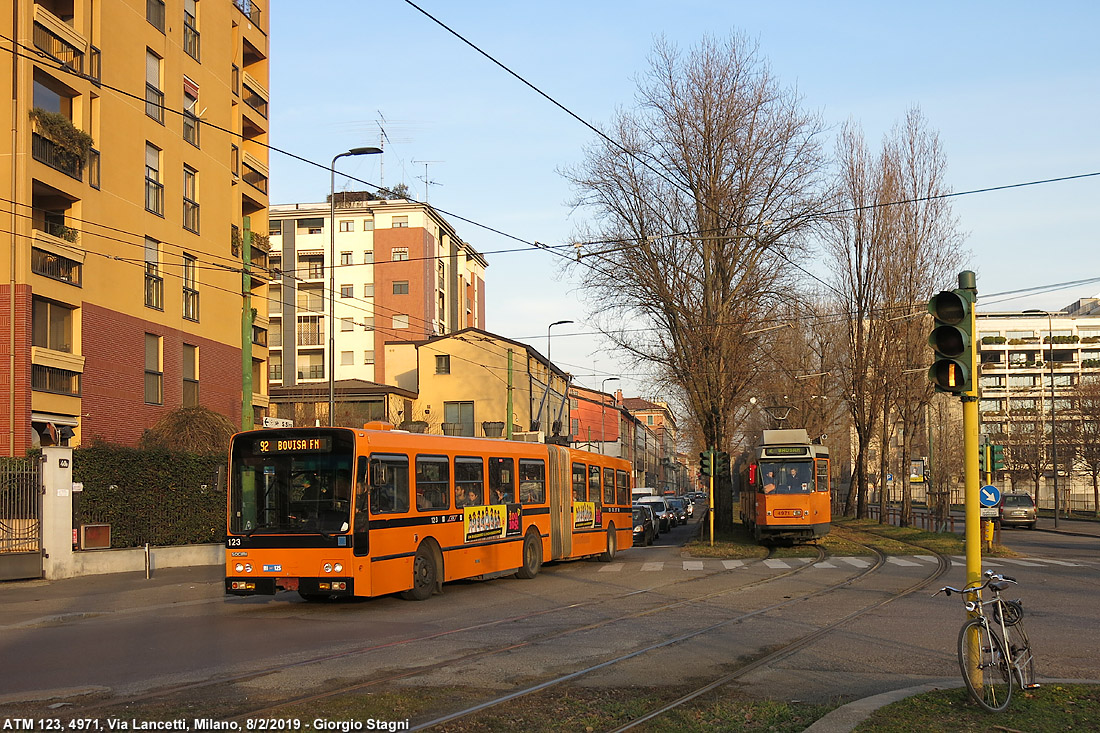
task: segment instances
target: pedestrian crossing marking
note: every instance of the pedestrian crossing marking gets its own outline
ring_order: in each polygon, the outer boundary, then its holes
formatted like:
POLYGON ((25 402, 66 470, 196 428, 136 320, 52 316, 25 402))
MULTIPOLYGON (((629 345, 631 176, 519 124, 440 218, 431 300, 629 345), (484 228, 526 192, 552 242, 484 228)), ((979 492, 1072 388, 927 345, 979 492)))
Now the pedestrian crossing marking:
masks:
POLYGON ((814 564, 814 568, 836 568, 839 567, 827 561, 823 561, 814 564))
POLYGON ((792 567, 784 561, 779 559, 767 559, 762 562, 769 567, 775 569, 786 569, 792 567))
POLYGON ((744 566, 744 560, 723 560, 722 564, 725 569, 730 570, 740 568, 744 566))
POLYGON ((1075 567, 1079 567, 1082 566, 1078 563, 1071 562, 1052 559, 1042 558, 1033 558, 1045 563, 1051 563, 1064 566, 1075 567))
POLYGON ((1023 560, 1004 558, 1000 558, 1000 561, 1003 562, 1015 565, 1018 565, 1030 567, 1043 567, 1042 563, 1032 562, 1023 560))
POLYGON ((625 564, 626 563, 614 563, 606 565, 599 570, 599 572, 621 572, 625 564))
POLYGON ((704 570, 704 563, 701 561, 683 561, 683 570, 704 570))
POLYGON ((644 572, 648 572, 659 571, 663 570, 664 562, 648 562, 642 564, 641 570, 644 572))
POLYGON ((916 567, 920 566, 920 563, 914 562, 907 560, 894 556, 890 556, 887 558, 887 562, 897 565, 907 567, 916 567))
MULTIPOLYGON (((784 570, 809 564, 816 569, 837 569, 848 565, 862 569, 872 566, 872 561, 862 557, 844 556, 828 558, 822 561, 816 561, 812 558, 770 558, 759 560, 726 559, 717 561, 723 570, 736 570, 754 566, 778 570, 784 570)), ((983 568, 1003 567, 1007 564, 1025 567, 1045 567, 1049 564, 1071 567, 1082 567, 1081 563, 1044 558, 1030 558, 1022 559, 1000 558, 993 560, 982 558, 983 568)), ((937 563, 939 558, 929 555, 911 555, 907 556, 888 556, 885 562, 898 567, 924 567, 923 563, 937 563)), ((715 568, 715 561, 704 559, 681 560, 679 568, 684 571, 704 571, 715 568)), ((651 561, 640 563, 640 572, 657 572, 676 569, 676 562, 651 561)), ((639 567, 628 562, 615 562, 600 566, 599 572, 621 572, 628 566, 639 567)), ((966 567, 965 556, 950 556, 951 566, 966 567)))
POLYGON ((860 568, 865 568, 870 566, 871 562, 855 557, 837 557, 836 560, 841 561, 860 568))
POLYGON ((916 558, 927 562, 934 563, 938 563, 938 559, 934 556, 928 555, 915 555, 916 558))

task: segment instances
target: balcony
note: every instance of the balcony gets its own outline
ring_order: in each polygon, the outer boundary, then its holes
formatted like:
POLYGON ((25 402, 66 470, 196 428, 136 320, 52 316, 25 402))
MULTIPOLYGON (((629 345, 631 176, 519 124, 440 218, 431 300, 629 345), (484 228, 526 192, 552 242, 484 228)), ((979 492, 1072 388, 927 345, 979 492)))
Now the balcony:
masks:
POLYGON ((45 136, 36 132, 32 132, 32 158, 78 181, 83 181, 83 173, 84 161, 74 153, 45 136))
POLYGON ((244 162, 242 165, 242 177, 245 182, 248 183, 266 196, 268 192, 268 180, 267 176, 261 173, 244 162))
POLYGON ((79 287, 82 283, 82 263, 36 247, 32 247, 31 270, 36 274, 79 287))
POLYGON ((268 97, 267 90, 253 77, 246 70, 243 75, 242 88, 242 95, 243 101, 265 119, 268 117, 268 97))
MULTIPOLYGON (((84 70, 84 51, 63 38, 55 32, 36 20, 33 30, 33 42, 35 47, 68 68, 83 76, 84 70)), ((36 5, 36 10, 42 6, 36 5)))
POLYGON ((252 0, 233 0, 234 4, 253 24, 258 26, 260 24, 261 10, 252 0))
POLYGON ((33 364, 31 376, 32 390, 77 397, 81 396, 81 373, 49 366, 33 364))

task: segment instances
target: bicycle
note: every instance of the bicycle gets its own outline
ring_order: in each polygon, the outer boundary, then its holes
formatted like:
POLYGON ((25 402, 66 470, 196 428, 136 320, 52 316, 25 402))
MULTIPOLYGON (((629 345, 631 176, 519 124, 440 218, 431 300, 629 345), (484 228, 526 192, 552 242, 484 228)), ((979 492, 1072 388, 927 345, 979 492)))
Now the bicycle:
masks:
POLYGON ((1011 700, 1014 683, 1022 689, 1036 689, 1040 685, 1035 682, 1034 661, 1029 639, 1022 623, 1023 607, 1021 600, 1002 599, 1001 592, 1013 584, 1017 583, 1016 579, 987 570, 984 574, 985 582, 980 586, 964 589, 945 586, 932 595, 957 593, 961 595, 973 594, 974 600, 965 601, 965 608, 972 615, 962 627, 958 640, 958 658, 964 681, 971 696, 981 707, 991 712, 1003 711, 1011 700), (987 587, 994 593, 991 599, 983 601, 980 594, 987 587))

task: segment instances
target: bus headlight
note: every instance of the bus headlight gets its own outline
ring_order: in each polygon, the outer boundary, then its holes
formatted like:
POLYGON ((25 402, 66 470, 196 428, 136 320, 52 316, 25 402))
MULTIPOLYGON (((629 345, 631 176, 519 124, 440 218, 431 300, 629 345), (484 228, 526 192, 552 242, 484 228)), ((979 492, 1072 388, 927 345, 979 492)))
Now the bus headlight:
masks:
POLYGON ((325 563, 323 567, 324 572, 326 573, 330 573, 333 571, 333 567, 331 563, 325 563))
POLYGON ((337 562, 334 566, 334 571, 337 573, 342 573, 344 569, 342 564, 337 562))
POLYGON ((240 573, 244 571, 244 565, 241 563, 237 563, 235 566, 235 572, 240 573))
POLYGON ((247 573, 251 573, 253 569, 250 563, 244 565, 244 571, 247 573))

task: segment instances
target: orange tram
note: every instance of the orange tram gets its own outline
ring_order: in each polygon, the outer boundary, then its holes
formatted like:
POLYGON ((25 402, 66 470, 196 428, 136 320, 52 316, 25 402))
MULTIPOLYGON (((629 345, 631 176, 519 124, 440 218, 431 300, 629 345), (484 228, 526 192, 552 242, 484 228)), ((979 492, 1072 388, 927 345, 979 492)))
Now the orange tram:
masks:
POLYGON ((423 600, 440 591, 445 581, 512 575, 533 579, 545 561, 597 556, 605 562, 614 559, 618 547, 632 545, 630 463, 618 458, 548 444, 416 434, 395 430, 388 423, 369 423, 362 429, 316 427, 253 430, 233 436, 230 448, 226 548, 226 593, 239 596, 272 595, 278 590, 295 590, 306 600, 401 593, 408 599, 423 600))
POLYGON ((739 493, 740 519, 758 542, 768 544, 790 543, 816 540, 829 533, 831 526, 830 464, 828 448, 810 441, 805 429, 764 430, 760 444, 740 457, 735 472, 736 489, 739 493))

